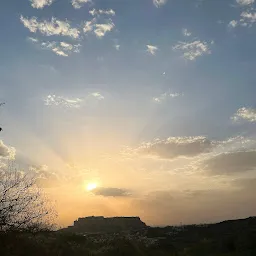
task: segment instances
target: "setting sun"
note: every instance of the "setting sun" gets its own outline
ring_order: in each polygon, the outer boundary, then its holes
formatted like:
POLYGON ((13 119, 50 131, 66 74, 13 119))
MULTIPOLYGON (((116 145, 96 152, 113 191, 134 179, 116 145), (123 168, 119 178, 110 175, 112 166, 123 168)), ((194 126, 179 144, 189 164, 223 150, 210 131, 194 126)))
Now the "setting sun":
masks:
POLYGON ((90 183, 86 185, 86 189, 87 191, 91 191, 97 188, 97 184, 95 183, 90 183))

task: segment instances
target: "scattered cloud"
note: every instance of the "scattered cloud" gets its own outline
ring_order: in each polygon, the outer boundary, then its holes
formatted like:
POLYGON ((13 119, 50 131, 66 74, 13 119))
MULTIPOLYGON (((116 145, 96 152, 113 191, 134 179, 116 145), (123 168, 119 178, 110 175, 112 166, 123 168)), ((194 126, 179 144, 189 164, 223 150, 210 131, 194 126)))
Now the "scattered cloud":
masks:
POLYGON ((0 157, 4 158, 13 159, 15 158, 16 151, 15 148, 6 146, 3 142, 4 141, 0 140, 0 157))
POLYGON ((158 8, 166 4, 167 2, 167 0, 153 0, 153 4, 158 8))
MULTIPOLYGON (((195 40, 197 41, 189 42, 180 42, 176 45, 173 48, 174 51, 178 50, 183 52, 183 57, 186 59, 190 60, 194 60, 197 58, 206 54, 211 54, 211 51, 208 43, 205 41, 195 40)), ((210 43, 213 44, 213 42, 210 43)))
POLYGON ((238 109, 234 116, 230 118, 235 121, 244 120, 250 122, 256 122, 256 109, 252 108, 247 108, 243 107, 243 108, 238 109))
POLYGON ((50 42, 49 41, 45 42, 40 42, 38 39, 29 37, 28 40, 35 44, 38 44, 43 49, 51 50, 53 52, 57 55, 65 57, 67 57, 72 53, 79 53, 81 45, 79 44, 73 44, 65 42, 58 42, 54 41, 50 42))
POLYGON ((253 4, 255 1, 256 0, 236 0, 236 2, 240 5, 245 6, 253 4))
POLYGON ((93 9, 88 12, 93 16, 107 15, 111 16, 115 16, 115 11, 112 9, 105 10, 99 9, 100 10, 93 9))
POLYGON ((234 20, 233 20, 229 22, 228 26, 233 28, 237 27, 238 23, 238 21, 234 20))
POLYGON ((242 151, 240 152, 232 152, 222 153, 206 160, 203 163, 202 168, 207 171, 215 175, 224 175, 238 173, 242 173, 256 169, 256 151, 242 151))
POLYGON ((232 28, 234 28, 238 26, 245 27, 249 27, 249 28, 253 26, 253 25, 256 21, 256 13, 253 9, 251 10, 243 11, 240 15, 240 19, 238 20, 233 20, 229 22, 228 26, 232 28))
POLYGON ((182 33, 183 35, 188 37, 192 35, 192 33, 187 30, 189 29, 184 28, 182 31, 182 33))
POLYGON ((31 4, 32 7, 37 9, 41 9, 45 7, 46 6, 50 6, 53 2, 55 0, 30 0, 31 4))
POLYGON ((78 39, 79 37, 80 31, 76 28, 72 28, 69 22, 68 21, 64 21, 58 20, 55 18, 53 18, 49 21, 46 20, 39 22, 36 17, 33 17, 29 19, 22 16, 21 15, 20 19, 24 26, 29 29, 30 32, 34 33, 39 32, 44 35, 49 36, 55 35, 68 36, 74 39, 78 39))
POLYGON ((73 7, 76 9, 80 9, 83 5, 87 3, 91 3, 93 1, 89 0, 72 0, 71 2, 73 7))
POLYGON ((97 23, 97 18, 94 17, 92 20, 88 21, 85 22, 83 28, 83 32, 86 34, 90 32, 92 32, 99 38, 101 38, 105 36, 107 32, 108 32, 112 31, 115 26, 112 20, 110 19, 105 22, 107 23, 97 23))
POLYGON ((60 96, 52 95, 48 95, 47 97, 43 99, 45 104, 45 105, 50 106, 60 106, 68 108, 80 108, 83 101, 81 98, 71 98, 60 96))
POLYGON ((92 31, 96 22, 96 19, 95 18, 90 21, 86 21, 84 24, 83 30, 85 34, 86 33, 87 33, 92 31))
POLYGON ((157 50, 158 50, 158 47, 153 45, 146 45, 147 49, 147 53, 148 51, 151 55, 155 55, 157 50))
POLYGON ((244 11, 246 12, 242 12, 241 15, 242 18, 240 20, 241 25, 244 26, 242 25, 247 26, 245 25, 250 26, 252 25, 252 24, 256 22, 256 12, 252 12, 244 11))
POLYGON ((114 27, 114 23, 111 21, 107 22, 109 23, 101 24, 95 24, 95 26, 94 33, 95 33, 97 37, 101 38, 105 36, 106 33, 111 31, 114 27))
POLYGON ((158 97, 153 98, 153 101, 157 103, 161 103, 165 101, 169 98, 175 98, 183 95, 180 94, 178 93, 164 93, 162 94, 158 97))
POLYGON ((120 49, 120 45, 119 44, 115 44, 114 46, 117 51, 121 50, 120 49))
POLYGON ((95 93, 91 93, 90 95, 98 100, 103 100, 104 98, 105 97, 98 92, 93 92, 95 93))
POLYGON ((99 187, 101 188, 97 188, 92 191, 95 195, 97 195, 107 197, 125 197, 130 196, 130 195, 129 191, 125 189, 117 188, 99 187))
POLYGON ((180 157, 194 157, 200 154, 209 152, 212 150, 214 143, 206 138, 201 136, 196 137, 170 137, 164 140, 156 139, 155 141, 151 142, 142 143, 139 148, 135 149, 135 152, 143 155, 156 156, 160 158, 167 159, 172 159, 180 157))
POLYGON ((49 95, 43 99, 46 106, 56 106, 68 108, 73 108, 77 109, 82 107, 83 106, 87 103, 92 103, 92 102, 104 100, 104 96, 98 92, 88 93, 85 97, 79 98, 75 98, 60 96, 53 95, 49 95))

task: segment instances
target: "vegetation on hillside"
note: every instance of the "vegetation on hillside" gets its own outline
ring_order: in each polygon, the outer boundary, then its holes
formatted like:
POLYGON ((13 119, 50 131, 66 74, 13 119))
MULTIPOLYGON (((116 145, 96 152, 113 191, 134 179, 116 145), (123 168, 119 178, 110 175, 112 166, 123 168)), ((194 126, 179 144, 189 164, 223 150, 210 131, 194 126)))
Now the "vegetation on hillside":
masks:
POLYGON ((0 247, 1 255, 11 255, 15 256, 28 255, 35 255, 40 256, 49 255, 70 256, 68 255, 99 256, 113 256, 117 255, 128 256, 196 256, 252 256, 256 255, 256 218, 251 218, 244 220, 240 220, 205 226, 196 226, 196 225, 181 227, 177 230, 177 227, 155 228, 148 228, 144 230, 127 233, 86 234, 79 234, 47 231, 35 233, 27 232, 9 232, 0 234, 0 247))

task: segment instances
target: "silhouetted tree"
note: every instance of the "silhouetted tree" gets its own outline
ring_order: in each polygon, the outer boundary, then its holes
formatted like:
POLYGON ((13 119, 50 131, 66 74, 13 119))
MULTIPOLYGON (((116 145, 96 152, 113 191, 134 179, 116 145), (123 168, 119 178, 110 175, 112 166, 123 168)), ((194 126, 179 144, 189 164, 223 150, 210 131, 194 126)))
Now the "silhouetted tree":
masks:
POLYGON ((36 178, 28 174, 14 170, 14 168, 9 168, 8 170, 2 169, 0 175, 0 230, 4 231, 13 230, 25 230, 34 231, 45 230, 53 227, 52 224, 53 219, 55 216, 54 210, 48 202, 40 189, 36 186, 36 178))

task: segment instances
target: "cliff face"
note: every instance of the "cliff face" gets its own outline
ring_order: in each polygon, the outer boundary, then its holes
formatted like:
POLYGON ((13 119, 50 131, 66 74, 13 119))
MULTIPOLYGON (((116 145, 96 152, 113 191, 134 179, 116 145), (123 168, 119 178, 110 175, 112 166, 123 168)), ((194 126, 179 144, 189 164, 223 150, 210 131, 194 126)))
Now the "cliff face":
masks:
POLYGON ((74 222, 74 225, 65 229, 65 231, 78 232, 84 233, 89 232, 87 233, 108 232, 117 232, 122 231, 139 230, 147 227, 145 223, 141 221, 139 217, 121 217, 105 218, 101 216, 100 217, 96 217, 92 216, 93 217, 80 218, 74 222))

